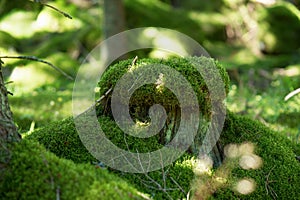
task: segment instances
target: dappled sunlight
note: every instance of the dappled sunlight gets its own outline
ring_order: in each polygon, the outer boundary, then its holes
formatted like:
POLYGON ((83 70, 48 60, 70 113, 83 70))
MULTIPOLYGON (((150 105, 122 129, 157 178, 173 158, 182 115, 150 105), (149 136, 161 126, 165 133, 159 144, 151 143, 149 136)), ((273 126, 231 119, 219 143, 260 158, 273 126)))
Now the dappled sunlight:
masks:
POLYGON ((23 38, 30 37, 34 35, 33 26, 35 18, 35 13, 24 11, 15 11, 8 15, 0 21, 0 30, 4 30, 13 36, 17 38, 23 38))
POLYGON ((188 54, 187 50, 185 48, 184 43, 181 42, 180 39, 177 34, 174 35, 173 33, 166 30, 162 30, 157 28, 151 27, 144 29, 143 36, 150 42, 152 47, 153 45, 153 50, 150 52, 149 57, 156 58, 164 58, 164 59, 169 57, 178 55, 183 56, 188 54), (176 53, 174 52, 170 52, 162 49, 175 49, 176 53))
POLYGON ((166 35, 160 34, 159 35, 159 36, 155 38, 153 42, 154 46, 159 46, 164 48, 162 49, 176 49, 176 50, 179 54, 180 55, 187 55, 187 53, 184 47, 180 42, 177 37, 179 36, 172 37, 172 35, 167 33, 166 35))
POLYGON ((225 156, 229 158, 235 158, 239 156, 240 155, 238 145, 236 144, 230 144, 226 146, 225 145, 224 152, 225 156))
POLYGON ((300 74, 300 64, 296 65, 291 65, 285 68, 281 68, 274 71, 274 75, 277 75, 289 77, 299 76, 300 74))
POLYGON ((149 57, 152 58, 156 58, 160 59, 167 58, 174 56, 176 56, 176 54, 166 51, 157 49, 152 50, 149 54, 149 57))
POLYGON ((72 108, 70 95, 71 91, 56 91, 54 88, 51 92, 50 89, 47 91, 41 91, 43 92, 34 91, 30 94, 26 93, 19 95, 14 96, 9 99, 11 103, 15 121, 19 128, 20 132, 24 132, 35 129, 42 126, 46 125, 53 121, 61 120, 71 115, 72 108))
POLYGON ((41 68, 45 68, 45 66, 38 66, 35 64, 31 64, 24 67, 16 67, 14 68, 10 77, 9 80, 13 82, 14 83, 10 85, 16 89, 13 89, 23 93, 29 92, 45 84, 53 83, 55 81, 55 77, 48 73, 44 72, 41 68))
POLYGON ((232 173, 234 169, 240 167, 245 170, 252 170, 259 169, 262 164, 262 160, 259 156, 254 153, 255 148, 254 143, 246 142, 241 144, 229 144, 224 147, 225 158, 222 165, 214 170, 212 169, 213 163, 209 157, 205 157, 201 159, 197 159, 194 161, 193 170, 196 177, 194 182, 193 187, 194 194, 193 199, 208 199, 212 195, 219 189, 226 187, 232 188, 232 190, 236 191, 241 194, 246 195, 251 193, 255 190, 256 184, 254 180, 249 177, 240 180, 236 180, 236 178, 232 173))
POLYGON ((254 145, 251 143, 244 143, 240 145, 234 144, 230 144, 226 146, 225 145, 224 152, 225 156, 229 158, 239 158, 239 164, 242 168, 247 170, 252 169, 257 169, 261 167, 262 163, 262 159, 258 156, 254 154, 254 145))
POLYGON ((239 181, 238 181, 235 186, 234 189, 239 193, 245 195, 252 193, 255 189, 256 185, 255 187, 255 181, 251 179, 243 179, 239 181))
POLYGON ((213 165, 213 161, 207 156, 205 157, 204 157, 200 159, 195 159, 193 165, 193 170, 196 175, 207 174, 211 175, 212 171, 211 172, 213 165))
POLYGON ((243 169, 248 170, 252 169, 256 169, 260 168, 262 164, 262 160, 259 156, 252 154, 253 155, 249 154, 251 155, 243 155, 240 159, 239 164, 243 169))
POLYGON ((239 154, 242 155, 249 155, 254 154, 254 151, 255 147, 253 143, 245 142, 246 143, 241 143, 243 144, 239 145, 238 151, 239 149, 239 154))
POLYGON ((232 81, 231 89, 227 97, 227 106, 230 111, 244 115, 253 119, 258 120, 274 130, 279 132, 278 134, 286 135, 294 142, 299 142, 299 121, 297 118, 299 111, 299 103, 300 95, 296 94, 300 84, 299 80, 300 70, 299 64, 295 64, 286 66, 279 64, 280 68, 271 69, 254 69, 254 73, 247 77, 245 76, 235 75, 230 77, 236 78, 237 82, 232 81), (262 72, 267 72, 268 76, 265 76, 266 73, 260 73, 262 72), (249 86, 251 82, 252 88, 249 88, 249 86))
POLYGON ((158 32, 157 28, 153 27, 149 27, 144 30, 144 35, 149 38, 154 38, 158 32))

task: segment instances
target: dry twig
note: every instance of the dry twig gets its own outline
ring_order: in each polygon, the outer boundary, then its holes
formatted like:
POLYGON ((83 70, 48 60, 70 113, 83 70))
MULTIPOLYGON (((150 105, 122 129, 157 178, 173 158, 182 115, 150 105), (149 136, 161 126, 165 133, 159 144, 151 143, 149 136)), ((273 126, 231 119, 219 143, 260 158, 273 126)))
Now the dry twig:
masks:
POLYGON ((72 19, 72 16, 66 13, 51 5, 47 4, 40 0, 32 0, 36 3, 38 3, 42 5, 50 8, 58 12, 66 17, 70 19, 72 19))
POLYGON ((48 65, 65 76, 67 78, 71 80, 74 80, 74 78, 66 73, 62 70, 51 63, 47 61, 40 59, 34 56, 0 56, 0 59, 20 59, 34 61, 40 62, 48 65))

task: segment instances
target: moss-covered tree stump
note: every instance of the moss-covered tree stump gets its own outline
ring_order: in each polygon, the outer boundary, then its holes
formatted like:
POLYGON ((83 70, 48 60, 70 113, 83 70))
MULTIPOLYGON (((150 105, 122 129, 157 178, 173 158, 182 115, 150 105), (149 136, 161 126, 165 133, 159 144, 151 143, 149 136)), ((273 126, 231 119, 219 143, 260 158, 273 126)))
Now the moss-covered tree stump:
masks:
MULTIPOLYGON (((220 108, 212 109, 211 89, 220 90, 216 85, 219 77, 221 84, 221 89, 224 93, 223 97, 224 99, 229 87, 229 78, 224 68, 217 62, 210 58, 202 57, 192 57, 190 58, 171 58, 167 60, 157 59, 145 59, 137 60, 134 63, 130 60, 120 62, 110 67, 103 75, 99 83, 100 93, 101 98, 110 90, 118 90, 119 94, 114 100, 111 95, 106 96, 98 109, 99 116, 106 116, 117 121, 118 125, 124 126, 124 122, 129 124, 126 118, 131 118, 134 124, 131 128, 124 128, 130 132, 136 131, 137 127, 148 127, 148 133, 151 128, 157 131, 157 139, 160 145, 164 145, 169 144, 180 130, 182 124, 187 124, 191 121, 197 122, 196 115, 189 114, 195 112, 200 116, 198 129, 194 135, 194 123, 184 127, 184 131, 186 135, 194 140, 188 151, 197 157, 203 138, 208 131, 208 127, 212 117, 212 112, 222 112, 223 101, 222 97, 217 97, 218 104, 213 105, 220 108), (157 104, 161 106, 165 109, 165 116, 152 106, 157 104), (203 69, 200 72, 194 65, 195 61, 203 69), (215 88, 208 88, 207 81, 213 83, 215 88), (125 116, 128 109, 130 116, 125 116), (203 72, 208 74, 203 78, 203 72), (119 115, 118 120, 114 114, 119 115), (112 108, 116 109, 113 112, 112 108)), ((220 150, 215 147, 211 154, 215 164, 220 165, 222 157, 220 150)), ((140 131, 138 134, 147 134, 140 131)), ((179 148, 185 146, 178 144, 179 148)))

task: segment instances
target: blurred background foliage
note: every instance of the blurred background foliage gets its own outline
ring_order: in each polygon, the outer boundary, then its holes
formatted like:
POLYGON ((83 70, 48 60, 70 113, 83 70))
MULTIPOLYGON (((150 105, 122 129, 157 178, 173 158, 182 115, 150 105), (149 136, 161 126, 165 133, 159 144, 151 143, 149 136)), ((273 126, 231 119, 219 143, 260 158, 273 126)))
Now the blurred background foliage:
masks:
MULTIPOLYGON (((299 0, 214 0, 208 1, 200 0, 124 0, 125 18, 125 29, 150 26, 167 28, 179 31, 191 37, 200 43, 209 53, 213 57, 217 59, 226 67, 231 79, 231 87, 227 100, 229 110, 258 120, 291 139, 295 143, 300 143, 300 94, 296 95, 284 102, 284 98, 287 94, 300 87, 300 21, 299 0)), ((105 38, 103 25, 104 21, 103 0, 55 0, 46 2, 71 15, 74 19, 70 20, 53 10, 32 1, 0 0, 0 55, 33 55, 49 61, 74 77, 81 64, 90 51, 105 38)), ((4 75, 9 83, 7 87, 14 95, 9 98, 16 122, 21 132, 25 132, 45 125, 51 121, 63 119, 72 114, 72 109, 71 105, 73 81, 69 80, 51 68, 40 63, 11 59, 5 59, 4 75)), ((140 55, 138 57, 162 57, 162 54, 150 49, 142 51, 134 52, 128 56, 140 55)))

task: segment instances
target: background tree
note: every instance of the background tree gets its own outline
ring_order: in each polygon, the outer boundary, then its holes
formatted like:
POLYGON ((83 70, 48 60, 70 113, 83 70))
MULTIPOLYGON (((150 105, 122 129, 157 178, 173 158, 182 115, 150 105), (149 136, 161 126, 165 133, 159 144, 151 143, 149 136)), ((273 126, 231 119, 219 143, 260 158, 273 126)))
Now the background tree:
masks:
MULTIPOLYGON (((125 30, 125 12, 124 5, 122 0, 104 0, 104 25, 103 23, 104 31, 104 35, 105 39, 106 39, 125 30)), ((115 43, 111 43, 109 47, 107 47, 108 53, 109 51, 108 56, 113 55, 114 55, 115 49, 126 49, 127 45, 126 44, 126 38, 122 38, 124 39, 122 41, 118 41, 115 43)), ((123 59, 127 58, 127 56, 122 56, 122 60, 123 59)))
POLYGON ((104 32, 105 38, 107 38, 125 30, 125 12, 123 2, 122 0, 104 0, 104 32))

